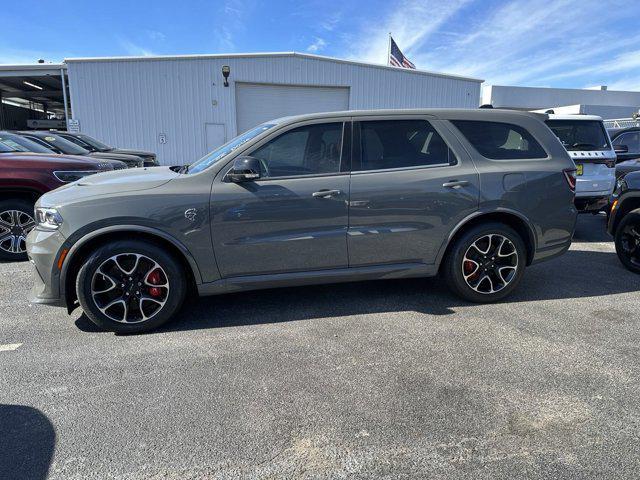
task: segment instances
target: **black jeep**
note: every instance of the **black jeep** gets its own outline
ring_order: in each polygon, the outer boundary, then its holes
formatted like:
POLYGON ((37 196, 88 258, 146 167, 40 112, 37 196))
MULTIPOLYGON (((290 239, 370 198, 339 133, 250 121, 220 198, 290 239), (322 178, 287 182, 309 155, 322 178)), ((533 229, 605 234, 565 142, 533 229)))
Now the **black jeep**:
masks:
POLYGON ((613 196, 613 201, 609 218, 607 230, 615 239, 615 245, 618 256, 626 268, 635 273, 640 273, 640 171, 630 173, 620 180, 613 196))

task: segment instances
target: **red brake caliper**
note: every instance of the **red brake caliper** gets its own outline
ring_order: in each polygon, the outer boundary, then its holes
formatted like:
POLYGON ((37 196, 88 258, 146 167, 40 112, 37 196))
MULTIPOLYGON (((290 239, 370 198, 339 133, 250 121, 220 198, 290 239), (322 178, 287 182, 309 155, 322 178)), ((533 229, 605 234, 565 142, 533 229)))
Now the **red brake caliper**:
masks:
MULTIPOLYGON (((154 271, 150 273, 147 280, 151 284, 159 284, 163 283, 162 277, 162 273, 158 270, 154 270, 154 271)), ((158 297, 162 295, 162 291, 160 287, 149 287, 149 291, 150 295, 154 297, 158 297)))
POLYGON ((476 267, 476 265, 472 262, 468 260, 467 260, 465 261, 464 262, 464 270, 466 275, 471 275, 476 267))

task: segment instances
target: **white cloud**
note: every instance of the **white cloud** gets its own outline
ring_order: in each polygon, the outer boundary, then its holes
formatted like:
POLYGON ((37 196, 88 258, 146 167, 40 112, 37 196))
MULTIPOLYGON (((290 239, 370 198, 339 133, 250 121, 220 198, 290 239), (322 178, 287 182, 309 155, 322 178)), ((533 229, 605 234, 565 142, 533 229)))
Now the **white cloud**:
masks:
POLYGON ((323 39, 318 37, 314 37, 314 41, 306 49, 308 52, 315 53, 322 51, 326 46, 327 44, 325 40, 323 39))
POLYGON ((147 30, 147 35, 151 40, 156 41, 163 41, 166 39, 166 35, 162 32, 155 30, 147 30))
POLYGON ((386 63, 388 50, 388 31, 392 34, 395 41, 405 54, 410 54, 418 50, 424 42, 471 0, 451 0, 447 2, 429 2, 422 0, 405 0, 392 7, 391 12, 376 12, 379 18, 386 19, 382 21, 375 20, 375 25, 367 25, 354 37, 355 41, 347 52, 348 57, 357 60, 375 63, 386 63))
POLYGON ((341 54, 347 57, 381 64, 386 60, 387 46, 387 32, 391 31, 400 48, 418 68, 471 76, 484 79, 491 84, 561 85, 610 84, 621 76, 640 79, 640 34, 611 27, 619 24, 637 4, 632 0, 612 0, 608 3, 597 0, 508 0, 498 4, 474 0, 459 0, 445 4, 426 1, 401 0, 392 5, 392 13, 376 12, 383 21, 372 20, 349 38, 354 46, 345 41, 347 46, 341 54))
POLYGON ((156 55, 154 52, 147 48, 134 43, 131 41, 124 39, 119 39, 120 45, 126 53, 127 55, 136 56, 152 56, 156 55))

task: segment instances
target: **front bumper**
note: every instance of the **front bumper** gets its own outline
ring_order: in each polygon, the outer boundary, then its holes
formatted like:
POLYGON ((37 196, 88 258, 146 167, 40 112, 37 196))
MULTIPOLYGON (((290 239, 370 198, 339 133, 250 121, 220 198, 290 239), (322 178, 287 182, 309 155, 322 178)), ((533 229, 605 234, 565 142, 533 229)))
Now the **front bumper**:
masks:
POLYGON ((57 267, 57 263, 60 250, 65 240, 64 236, 58 230, 50 231, 36 228, 31 231, 27 237, 27 251, 30 261, 34 268, 33 276, 34 282, 30 297, 31 303, 43 304, 55 306, 66 306, 66 303, 60 292, 60 273, 57 267))

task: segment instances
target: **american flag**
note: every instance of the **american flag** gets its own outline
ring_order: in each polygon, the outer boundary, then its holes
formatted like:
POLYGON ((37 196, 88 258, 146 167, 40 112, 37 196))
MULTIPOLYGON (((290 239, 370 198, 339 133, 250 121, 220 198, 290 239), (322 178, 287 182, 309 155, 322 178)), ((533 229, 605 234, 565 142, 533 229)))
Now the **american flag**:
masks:
POLYGON ((389 64, 393 66, 403 68, 416 69, 415 65, 405 57, 391 36, 390 38, 389 64))

